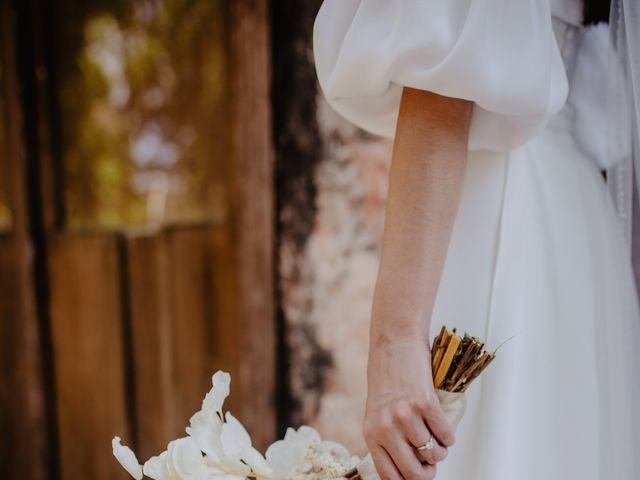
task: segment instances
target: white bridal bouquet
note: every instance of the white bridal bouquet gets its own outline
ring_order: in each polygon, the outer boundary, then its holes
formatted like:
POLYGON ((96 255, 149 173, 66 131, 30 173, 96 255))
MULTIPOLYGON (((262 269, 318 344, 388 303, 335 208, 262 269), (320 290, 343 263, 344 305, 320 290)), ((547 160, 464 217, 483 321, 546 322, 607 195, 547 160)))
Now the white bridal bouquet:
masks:
MULTIPOLYGON (((316 430, 308 426, 302 426, 297 430, 289 428, 284 438, 273 443, 263 455, 253 447, 250 435, 238 420, 229 412, 223 412, 223 404, 229 394, 231 377, 227 372, 218 371, 212 377, 212 388, 203 400, 201 409, 192 416, 185 437, 169 442, 167 450, 141 464, 131 449, 121 444, 121 439, 117 436, 112 440, 113 454, 128 473, 137 480, 146 476, 155 480, 330 480, 334 479, 365 480, 379 480, 370 456, 361 459, 352 455, 339 443, 322 440, 316 430)), ((483 343, 467 334, 462 338, 443 327, 432 348, 432 367, 437 393, 446 416, 455 428, 467 408, 464 393, 467 387, 496 356, 483 351, 483 343)))
POLYGON ((340 478, 357 465, 359 458, 352 455, 340 444, 322 440, 316 430, 304 425, 297 430, 288 429, 283 440, 276 441, 267 450, 265 456, 253 447, 249 434, 238 420, 229 412, 223 412, 223 403, 229 394, 231 377, 227 372, 217 371, 212 378, 213 386, 202 402, 202 408, 191 417, 190 426, 186 428, 187 436, 170 442, 166 451, 146 461, 142 467, 131 449, 120 444, 120 437, 115 437, 112 442, 114 456, 134 479, 141 480, 144 475, 156 480, 317 480, 329 478, 340 478))

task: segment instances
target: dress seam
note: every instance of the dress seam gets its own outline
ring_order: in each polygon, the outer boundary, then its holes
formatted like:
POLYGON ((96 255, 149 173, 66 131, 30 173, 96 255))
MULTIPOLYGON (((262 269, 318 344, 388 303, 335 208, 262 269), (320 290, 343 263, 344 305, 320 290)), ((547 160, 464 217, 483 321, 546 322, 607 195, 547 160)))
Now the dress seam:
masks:
POLYGON ((489 300, 487 311, 486 313, 487 317, 486 322, 485 340, 488 344, 491 338, 490 333, 492 329, 494 310, 496 282, 498 272, 498 268, 500 260, 500 253, 504 238, 504 225, 506 206, 506 199, 508 184, 510 157, 510 152, 505 160, 504 172, 504 176, 498 229, 498 235, 495 247, 494 255, 495 259, 493 265, 490 283, 489 300))

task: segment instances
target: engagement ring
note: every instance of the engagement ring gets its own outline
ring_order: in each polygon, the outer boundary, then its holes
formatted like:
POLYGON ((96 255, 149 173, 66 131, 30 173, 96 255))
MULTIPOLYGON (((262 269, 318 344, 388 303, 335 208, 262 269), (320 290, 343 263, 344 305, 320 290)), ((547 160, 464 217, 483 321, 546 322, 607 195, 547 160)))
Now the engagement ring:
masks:
POLYGON ((434 447, 434 438, 432 434, 429 439, 424 445, 417 447, 417 451, 432 450, 434 447))

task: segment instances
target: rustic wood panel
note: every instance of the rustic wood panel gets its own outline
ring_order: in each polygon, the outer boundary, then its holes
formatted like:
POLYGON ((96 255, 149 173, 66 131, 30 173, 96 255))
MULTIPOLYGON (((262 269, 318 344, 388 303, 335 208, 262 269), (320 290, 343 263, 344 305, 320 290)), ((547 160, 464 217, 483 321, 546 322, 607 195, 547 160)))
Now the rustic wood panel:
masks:
POLYGON ((169 439, 182 435, 190 417, 200 406, 203 396, 211 387, 211 376, 218 368, 236 373, 238 334, 235 319, 235 288, 232 260, 233 247, 230 243, 226 226, 204 226, 188 228, 172 229, 156 234, 130 236, 127 240, 127 255, 133 348, 138 448, 142 459, 163 451, 169 439))
POLYGON ((199 409, 203 396, 211 387, 210 379, 214 366, 214 309, 212 299, 212 280, 213 274, 210 250, 206 229, 180 229, 168 232, 164 238, 169 259, 169 277, 171 284, 168 294, 171 299, 170 311, 172 319, 173 369, 172 385, 175 398, 177 421, 173 432, 174 436, 181 434, 191 414, 199 409))
POLYGON ((40 350, 37 320, 32 297, 31 283, 28 276, 29 272, 24 250, 16 237, 5 236, 0 239, 0 462, 4 478, 12 479, 16 478, 43 479, 48 477, 46 454, 47 450, 44 398, 40 368, 40 350))
POLYGON ((157 236, 135 236, 127 239, 128 277, 130 301, 134 382, 137 437, 137 449, 141 459, 147 459, 163 450, 172 436, 175 423, 172 390, 172 372, 173 352, 171 336, 170 292, 170 280, 168 276, 168 262, 164 238, 157 236))
MULTIPOLYGON (((56 134, 48 101, 49 79, 40 54, 27 61, 37 64, 38 82, 32 67, 27 88, 32 116, 28 141, 34 162, 23 162, 18 120, 11 124, 15 172, 10 173, 15 189, 15 233, 0 238, 0 370, 0 400, 1 416, 0 461, 6 478, 59 478, 54 467, 59 466, 62 480, 128 478, 110 455, 110 439, 115 433, 139 448, 143 459, 165 447, 167 440, 183 434, 187 421, 210 386, 210 375, 217 369, 229 370, 235 379, 229 406, 247 426, 260 448, 274 439, 275 331, 272 270, 273 240, 273 204, 268 15, 265 0, 240 0, 232 2, 232 156, 229 182, 233 191, 230 223, 220 226, 182 227, 146 236, 121 239, 117 234, 58 233, 63 224, 60 200, 60 166, 54 163, 56 134), (43 372, 55 386, 52 421, 57 429, 46 429, 43 372), (40 328, 50 329, 54 364, 41 365, 40 356, 48 344, 38 336, 40 328), (46 461, 47 448, 54 449, 52 462, 46 461)), ((29 34, 33 11, 23 11, 23 37, 39 44, 44 39, 29 34)), ((12 94, 10 105, 17 109, 17 96, 12 94)), ((12 17, 3 9, 3 25, 12 17)))
POLYGON ((19 93, 13 28, 15 17, 10 2, 4 1, 0 3, 0 60, 2 64, 0 80, 5 109, 0 113, 4 118, 4 149, 0 154, 4 157, 6 168, 0 175, 9 180, 5 185, 9 186, 8 202, 12 211, 13 223, 11 231, 0 236, 0 462, 3 479, 23 478, 42 480, 49 478, 49 456, 52 445, 47 445, 48 435, 46 415, 46 398, 41 367, 41 334, 35 298, 34 273, 34 256, 29 235, 30 218, 28 214, 26 154, 22 139, 23 117, 19 102, 19 93))
POLYGON ((82 478, 97 480, 126 479, 127 475, 110 455, 110 440, 115 433, 121 435, 126 442, 130 442, 125 385, 125 359, 120 277, 120 262, 117 239, 114 235, 54 235, 50 247, 50 312, 56 372, 57 414, 62 480, 76 480, 82 478))
POLYGON ((242 335, 251 335, 251 333, 242 330, 242 326, 238 320, 238 313, 240 309, 240 295, 238 285, 238 272, 236 259, 237 251, 237 246, 234 240, 233 233, 228 225, 209 229, 208 237, 212 250, 211 260, 213 265, 213 285, 212 300, 216 310, 216 321, 214 327, 215 360, 216 368, 231 372, 233 379, 233 383, 228 404, 230 410, 239 415, 241 414, 241 396, 237 383, 240 375, 239 366, 240 360, 245 353, 241 349, 243 341, 242 335))
POLYGON ((232 26, 231 48, 232 52, 232 173, 235 191, 233 210, 236 223, 237 266, 239 293, 238 315, 242 356, 239 361, 240 374, 236 383, 242 402, 242 419, 259 447, 264 447, 274 439, 276 422, 274 405, 275 381, 275 336, 273 274, 273 159, 271 139, 270 80, 270 55, 267 0, 236 0, 231 4, 232 26))

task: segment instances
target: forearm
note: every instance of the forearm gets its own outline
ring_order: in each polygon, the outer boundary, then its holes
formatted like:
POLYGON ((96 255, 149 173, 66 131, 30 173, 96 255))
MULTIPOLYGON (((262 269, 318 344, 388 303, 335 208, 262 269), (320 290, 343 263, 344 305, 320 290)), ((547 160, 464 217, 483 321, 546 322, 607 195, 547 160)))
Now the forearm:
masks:
POLYGON ((461 193, 466 165, 469 122, 472 108, 472 102, 439 96, 431 93, 405 88, 401 104, 392 160, 381 263, 375 290, 371 332, 373 341, 400 334, 418 335, 427 338, 431 314, 442 272, 461 193))

